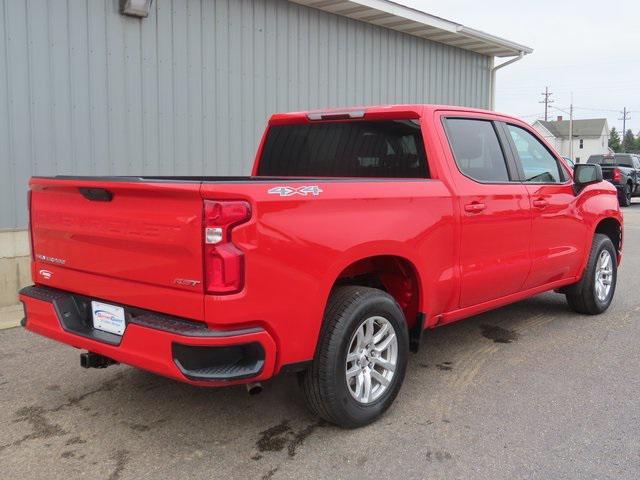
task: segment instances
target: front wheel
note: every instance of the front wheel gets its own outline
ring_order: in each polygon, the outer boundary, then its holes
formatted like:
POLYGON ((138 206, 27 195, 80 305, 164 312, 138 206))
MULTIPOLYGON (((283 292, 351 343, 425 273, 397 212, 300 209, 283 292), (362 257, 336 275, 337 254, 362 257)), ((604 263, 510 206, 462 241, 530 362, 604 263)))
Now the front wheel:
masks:
POLYGON ((301 375, 301 386, 310 409, 325 420, 342 427, 353 428, 369 424, 383 414, 394 401, 404 379, 409 349, 408 331, 403 312, 393 298, 385 292, 374 288, 355 286, 343 286, 335 289, 330 298, 325 312, 324 323, 315 358, 311 367, 301 375))
POLYGON ((595 234, 587 266, 585 270, 577 292, 565 295, 570 306, 576 312, 593 315, 602 313, 608 308, 612 301, 617 283, 617 265, 615 248, 610 238, 602 234, 595 234))

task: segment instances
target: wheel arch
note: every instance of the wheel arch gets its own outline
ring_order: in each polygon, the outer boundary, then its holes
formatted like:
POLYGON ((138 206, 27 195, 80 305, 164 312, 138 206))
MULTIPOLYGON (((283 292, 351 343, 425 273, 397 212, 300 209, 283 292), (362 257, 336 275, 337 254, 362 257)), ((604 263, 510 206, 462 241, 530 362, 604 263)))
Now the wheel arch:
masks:
POLYGON ((408 328, 412 329, 419 321, 423 295, 421 277, 415 262, 407 256, 397 253, 375 253, 353 257, 343 263, 339 268, 335 269, 325 296, 325 305, 334 288, 341 285, 357 285, 378 288, 388 293, 393 297, 404 312, 408 328))
POLYGON ((618 261, 619 261, 622 251, 623 236, 622 225, 615 217, 607 217, 600 220, 597 224, 594 230, 594 235, 599 233, 605 235, 610 238, 617 253, 618 261))
POLYGON ((623 238, 622 217, 619 210, 609 210, 606 215, 598 219, 593 219, 591 235, 586 242, 584 256, 583 260, 577 273, 576 283, 560 288, 555 291, 565 294, 577 294, 582 290, 583 286, 584 275, 588 265, 590 254, 592 244, 596 234, 602 234, 611 239, 617 254, 617 264, 619 264, 621 259, 623 243, 623 238))

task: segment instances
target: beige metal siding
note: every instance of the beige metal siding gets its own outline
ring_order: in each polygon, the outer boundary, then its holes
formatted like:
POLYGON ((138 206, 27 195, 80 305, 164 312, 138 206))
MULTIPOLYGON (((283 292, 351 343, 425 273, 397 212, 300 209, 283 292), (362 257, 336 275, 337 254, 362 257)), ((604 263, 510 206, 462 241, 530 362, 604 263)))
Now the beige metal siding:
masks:
POLYGON ((0 0, 0 167, 0 229, 26 226, 26 185, 29 175, 77 174, 120 174, 208 175, 247 174, 266 119, 273 112, 348 105, 412 102, 443 103, 487 107, 489 99, 489 57, 279 0, 155 0, 149 18, 141 20, 118 15, 118 0, 0 0))

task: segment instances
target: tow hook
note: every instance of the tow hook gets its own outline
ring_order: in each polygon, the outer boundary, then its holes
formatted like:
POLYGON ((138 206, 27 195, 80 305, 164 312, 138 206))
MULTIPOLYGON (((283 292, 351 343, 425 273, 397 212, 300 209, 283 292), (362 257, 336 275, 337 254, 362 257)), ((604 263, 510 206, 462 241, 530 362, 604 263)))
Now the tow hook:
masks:
POLYGON ((119 363, 114 360, 108 357, 92 352, 80 353, 80 363, 81 367, 86 368, 105 368, 111 365, 119 363))
POLYGON ((259 382, 252 382, 246 384, 246 388, 249 395, 256 395, 262 392, 263 388, 262 384, 259 382))

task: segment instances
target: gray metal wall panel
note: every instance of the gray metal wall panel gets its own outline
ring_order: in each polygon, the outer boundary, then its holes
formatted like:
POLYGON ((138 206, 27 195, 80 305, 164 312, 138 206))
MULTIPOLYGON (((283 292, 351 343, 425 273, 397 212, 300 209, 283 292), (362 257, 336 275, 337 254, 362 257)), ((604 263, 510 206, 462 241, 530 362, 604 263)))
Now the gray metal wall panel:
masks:
POLYGON ((118 0, 0 0, 0 167, 0 229, 26 226, 25 193, 29 175, 176 174, 189 175, 248 174, 266 119, 272 112, 355 105, 410 102, 443 103, 488 107, 490 58, 279 0, 154 0, 151 15, 142 21, 118 15, 118 0))
POLYGON ((0 226, 7 226, 16 225, 17 221, 14 207, 17 197, 14 191, 14 155, 11 141, 13 134, 12 122, 9 96, 10 92, 8 69, 8 32, 5 17, 7 10, 6 5, 0 3, 0 111, 0 160, 2 171, 0 175, 0 226))

